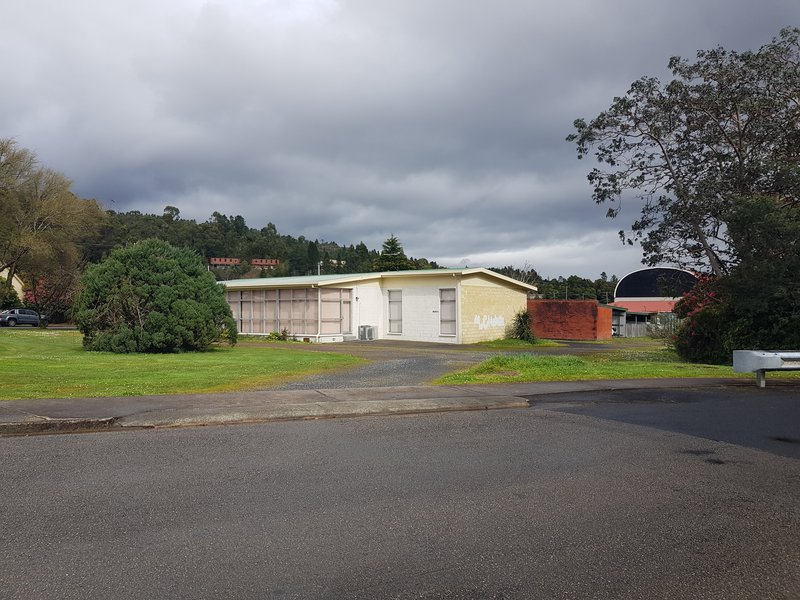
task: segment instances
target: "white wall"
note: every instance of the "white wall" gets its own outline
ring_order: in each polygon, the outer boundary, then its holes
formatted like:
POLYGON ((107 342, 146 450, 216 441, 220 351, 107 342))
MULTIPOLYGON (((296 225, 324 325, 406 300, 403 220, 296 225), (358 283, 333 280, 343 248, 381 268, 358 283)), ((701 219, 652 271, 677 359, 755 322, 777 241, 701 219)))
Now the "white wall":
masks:
MULTIPOLYGON (((440 335, 440 289, 445 288, 456 289, 457 304, 459 300, 459 284, 457 279, 449 276, 440 278, 399 278, 395 280, 388 278, 383 280, 381 306, 383 310, 381 326, 381 338, 415 341, 423 341, 445 343, 459 343, 460 339, 458 335, 440 335), (402 290, 402 334, 388 333, 388 290, 402 290)), ((457 305, 455 314, 459 313, 457 305)))
POLYGON ((376 327, 376 338, 382 338, 386 328, 383 324, 383 318, 384 310, 382 293, 380 285, 378 281, 360 283, 352 288, 353 292, 352 299, 352 303, 353 335, 358 335, 359 325, 367 325, 376 327))

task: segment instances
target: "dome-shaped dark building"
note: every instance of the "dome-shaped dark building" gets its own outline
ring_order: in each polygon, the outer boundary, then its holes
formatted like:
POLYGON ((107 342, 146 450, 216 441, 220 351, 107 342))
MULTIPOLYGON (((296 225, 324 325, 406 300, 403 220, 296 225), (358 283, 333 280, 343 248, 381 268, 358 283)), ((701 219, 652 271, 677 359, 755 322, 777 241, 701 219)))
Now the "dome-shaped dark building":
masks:
POLYGON ((628 274, 619 281, 615 290, 615 300, 611 305, 628 311, 624 322, 615 318, 614 328, 618 335, 643 335, 647 324, 651 324, 659 313, 672 313, 675 304, 682 296, 693 288, 697 281, 697 276, 690 271, 668 267, 657 267, 638 270, 628 274), (641 329, 640 333, 632 333, 641 329))
POLYGON ((633 272, 623 277, 618 283, 615 290, 615 303, 622 301, 650 302, 657 303, 672 302, 667 311, 656 309, 652 312, 670 312, 674 302, 693 288, 697 280, 697 276, 692 272, 677 268, 657 267, 643 269, 633 272))

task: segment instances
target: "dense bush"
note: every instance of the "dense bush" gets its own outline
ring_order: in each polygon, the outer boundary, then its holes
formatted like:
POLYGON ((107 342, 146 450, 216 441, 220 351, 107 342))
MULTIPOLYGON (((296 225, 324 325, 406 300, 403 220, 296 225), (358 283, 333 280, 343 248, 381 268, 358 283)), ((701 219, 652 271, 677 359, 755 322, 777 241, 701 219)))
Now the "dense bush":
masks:
POLYGON ((675 312, 684 319, 673 337, 674 350, 683 358, 692 362, 700 362, 712 364, 731 364, 733 350, 746 349, 779 350, 795 350, 800 348, 800 306, 796 304, 782 304, 785 300, 778 295, 762 290, 771 302, 770 307, 759 310, 752 304, 730 293, 732 275, 717 280, 710 291, 704 290, 690 294, 676 305, 675 312))
POLYGON ((532 328, 532 323, 530 313, 526 310, 520 310, 513 318, 507 333, 507 337, 511 339, 517 339, 531 343, 535 342, 536 338, 532 328))
POLYGON ((800 206, 771 198, 757 197, 741 199, 728 218, 730 233, 736 244, 733 248, 738 262, 727 275, 714 279, 702 278, 698 285, 675 306, 675 313, 684 320, 675 336, 675 348, 682 357, 693 361, 713 363, 731 363, 733 351, 739 349, 800 350, 800 206))
POLYGON ((727 307, 719 295, 717 281, 709 276, 700 277, 698 284, 677 303, 673 312, 683 320, 674 335, 673 342, 675 349, 682 358, 689 361, 716 364, 730 362, 731 358, 727 353, 724 342, 726 328, 728 321, 727 307))
POLYGON ((234 345, 237 335, 236 326, 222 288, 203 265, 199 257, 192 250, 176 248, 160 240, 146 240, 113 252, 102 262, 89 268, 83 277, 76 305, 75 320, 84 337, 83 344, 87 349, 122 353, 137 352, 160 353, 205 349, 214 342, 225 341, 234 345))

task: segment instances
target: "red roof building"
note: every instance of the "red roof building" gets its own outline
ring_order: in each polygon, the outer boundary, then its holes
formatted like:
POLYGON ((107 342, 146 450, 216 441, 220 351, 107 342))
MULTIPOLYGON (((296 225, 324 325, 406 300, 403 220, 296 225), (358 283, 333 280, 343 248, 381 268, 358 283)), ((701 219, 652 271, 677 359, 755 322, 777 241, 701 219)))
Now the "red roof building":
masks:
POLYGON ((237 266, 241 264, 241 259, 237 258, 220 258, 214 257, 209 259, 209 262, 212 267, 222 267, 237 266))
POLYGON ((672 313, 675 304, 681 296, 693 288, 697 280, 697 276, 693 273, 685 270, 665 267, 655 267, 642 269, 631 273, 622 278, 617 285, 615 292, 615 301, 611 304, 634 313, 672 313))
POLYGON ((611 306, 622 308, 635 313, 671 313, 678 299, 666 300, 639 300, 621 299, 612 303, 611 306))
POLYGON ((255 267, 257 267, 273 269, 280 265, 280 260, 272 258, 254 258, 250 260, 250 264, 255 267))
POLYGON ((655 267, 641 269, 628 274, 619 281, 615 290, 615 300, 610 306, 627 310, 624 322, 620 319, 615 325, 616 335, 627 337, 635 337, 647 335, 649 327, 663 327, 664 323, 674 323, 673 311, 676 303, 682 296, 693 288, 697 281, 697 274, 681 269, 666 267, 655 267))

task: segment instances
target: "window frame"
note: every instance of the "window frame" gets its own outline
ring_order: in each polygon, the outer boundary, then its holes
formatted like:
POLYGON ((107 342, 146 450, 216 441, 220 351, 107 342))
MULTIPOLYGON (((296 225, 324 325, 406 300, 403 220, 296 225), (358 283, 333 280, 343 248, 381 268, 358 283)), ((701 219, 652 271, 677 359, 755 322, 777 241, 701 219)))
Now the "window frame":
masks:
POLYGON ((352 335, 353 319, 352 310, 354 293, 352 288, 333 288, 335 299, 323 303, 329 307, 334 307, 335 317, 323 316, 322 288, 311 287, 287 288, 278 288, 243 290, 226 290, 226 300, 230 306, 239 331, 243 334, 266 335, 270 333, 285 330, 292 336, 299 337, 306 336, 352 335), (323 320, 326 326, 335 326, 336 331, 322 331, 323 320))
POLYGON ((439 335, 443 337, 457 337, 458 333, 458 311, 457 313, 458 299, 457 288, 453 287, 447 288, 439 288, 439 335), (452 319, 444 319, 445 311, 444 309, 445 303, 451 304, 453 317, 452 319), (444 292, 452 292, 453 296, 452 300, 446 300, 442 297, 444 292), (448 324, 452 323, 452 333, 448 332, 444 332, 444 323, 448 324))
POLYGON ((392 290, 387 290, 387 319, 388 321, 387 334, 392 335, 403 335, 403 316, 402 289, 394 289, 392 290), (393 303, 399 306, 399 318, 393 319, 392 316, 392 307, 393 303), (392 331, 393 324, 399 324, 399 331, 392 331), (398 294, 397 298, 393 300, 393 294, 398 294))

